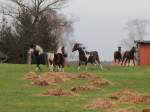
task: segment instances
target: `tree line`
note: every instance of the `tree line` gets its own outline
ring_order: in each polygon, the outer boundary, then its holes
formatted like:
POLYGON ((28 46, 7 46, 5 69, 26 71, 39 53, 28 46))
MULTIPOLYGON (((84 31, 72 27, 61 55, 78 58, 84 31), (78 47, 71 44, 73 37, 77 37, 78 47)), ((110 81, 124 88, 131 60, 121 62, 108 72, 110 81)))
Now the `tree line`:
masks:
POLYGON ((11 63, 26 63, 27 59, 27 52, 31 44, 34 43, 39 44, 43 48, 45 52, 55 52, 57 48, 57 46, 66 43, 69 34, 71 34, 73 30, 72 23, 73 25, 73 21, 68 19, 66 16, 61 13, 60 13, 61 8, 64 7, 67 2, 67 0, 10 0, 10 4, 2 5, 1 4, 0 11, 2 15, 2 18, 0 26, 0 51, 1 51, 8 55, 10 64, 11 63))

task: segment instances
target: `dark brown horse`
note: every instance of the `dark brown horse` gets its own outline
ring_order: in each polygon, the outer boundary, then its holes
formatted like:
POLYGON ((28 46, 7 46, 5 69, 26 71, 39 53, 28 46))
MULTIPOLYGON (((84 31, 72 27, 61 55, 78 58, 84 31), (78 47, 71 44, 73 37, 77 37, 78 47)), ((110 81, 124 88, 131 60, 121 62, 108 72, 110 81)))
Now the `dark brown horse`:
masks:
POLYGON ((83 45, 79 43, 75 43, 73 48, 72 51, 72 52, 77 51, 79 52, 79 67, 78 68, 79 70, 81 65, 85 65, 86 67, 86 71, 87 69, 87 64, 89 63, 94 64, 98 64, 101 68, 102 70, 103 68, 99 59, 98 52, 97 51, 93 51, 89 52, 84 49, 86 48, 81 46, 83 45))
POLYGON ((121 51, 121 47, 119 45, 118 50, 119 51, 115 51, 114 54, 114 59, 115 63, 118 63, 118 65, 121 61, 122 63, 122 56, 121 51))
POLYGON ((57 67, 60 69, 56 71, 59 71, 64 72, 65 60, 65 59, 67 56, 67 54, 65 52, 65 48, 64 47, 60 47, 54 55, 53 63, 54 69, 55 72, 56 70, 56 66, 57 67))
POLYGON ((130 65, 130 61, 133 60, 134 67, 135 65, 135 58, 136 60, 135 56, 136 48, 134 47, 132 47, 130 51, 125 51, 123 56, 122 65, 125 65, 125 67, 128 61, 128 67, 130 65))
POLYGON ((30 65, 33 61, 34 59, 35 62, 33 63, 36 63, 36 70, 35 68, 36 71, 39 70, 41 71, 40 64, 48 64, 48 53, 43 52, 43 50, 39 45, 33 44, 30 46, 30 48, 28 52, 28 60, 31 60, 29 61, 30 65))

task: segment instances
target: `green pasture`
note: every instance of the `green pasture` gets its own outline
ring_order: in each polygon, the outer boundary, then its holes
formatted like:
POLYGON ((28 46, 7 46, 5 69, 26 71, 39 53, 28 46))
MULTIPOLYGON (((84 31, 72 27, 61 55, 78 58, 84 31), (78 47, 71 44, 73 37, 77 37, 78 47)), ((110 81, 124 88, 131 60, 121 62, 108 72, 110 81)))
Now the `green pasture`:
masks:
MULTIPOLYGON (((113 84, 111 85, 98 90, 79 93, 81 95, 69 97, 63 97, 51 96, 45 97, 39 96, 39 94, 44 92, 48 90, 46 89, 53 88, 62 88, 66 90, 70 90, 71 88, 75 86, 80 85, 86 82, 85 80, 73 80, 68 82, 55 85, 46 87, 38 87, 30 85, 31 81, 24 80, 24 75, 29 72, 33 71, 35 67, 34 65, 24 65, 4 64, 0 64, 0 112, 106 112, 103 110, 86 110, 83 106, 97 98, 106 98, 113 93, 118 92, 119 90, 127 88, 133 90, 137 91, 141 93, 145 93, 150 94, 150 66, 140 67, 122 67, 106 66, 105 65, 104 70, 102 70, 92 67, 89 68, 88 72, 92 72, 97 74, 99 76, 111 81, 113 84)), ((138 111, 136 112, 140 112, 145 108, 150 108, 150 104, 137 104, 133 105, 123 104, 118 103, 118 104, 120 108, 133 107, 138 111)), ((67 72, 76 73, 78 72, 76 67, 66 67, 65 70, 67 72)), ((42 72, 46 72, 48 71, 46 66, 42 66, 43 70, 42 72)), ((40 75, 40 72, 37 73, 40 75)))

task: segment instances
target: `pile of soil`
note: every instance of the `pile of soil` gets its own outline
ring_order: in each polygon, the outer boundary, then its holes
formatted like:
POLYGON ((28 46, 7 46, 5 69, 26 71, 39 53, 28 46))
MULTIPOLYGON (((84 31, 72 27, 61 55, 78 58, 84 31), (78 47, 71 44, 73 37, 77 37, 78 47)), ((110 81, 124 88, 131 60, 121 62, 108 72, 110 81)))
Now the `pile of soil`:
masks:
POLYGON ((41 94, 43 95, 41 96, 75 96, 75 94, 73 92, 67 91, 60 89, 50 89, 46 92, 41 94))
POLYGON ((127 90, 129 89, 123 89, 125 90, 121 90, 121 91, 116 93, 112 95, 111 96, 110 98, 112 99, 119 100, 124 103, 136 104, 137 103, 150 103, 150 94, 149 96, 147 95, 143 95, 135 91, 127 90))
POLYGON ((116 112, 136 112, 134 108, 129 108, 125 109, 122 109, 116 112))
POLYGON ((86 91, 95 90, 104 86, 107 86, 111 84, 111 82, 102 78, 98 77, 99 78, 94 78, 87 83, 83 85, 76 87, 72 88, 71 91, 78 92, 86 91))
POLYGON ((45 86, 53 84, 55 84, 63 82, 70 81, 72 79, 71 74, 65 73, 46 73, 39 76, 39 77, 34 80, 33 80, 32 84, 34 85, 41 86, 45 86))
POLYGON ((30 72, 26 74, 25 73, 24 79, 27 80, 34 80, 39 78, 39 76, 34 72, 30 72))
POLYGON ((111 100, 105 99, 101 100, 103 99, 99 99, 95 101, 94 101, 91 103, 85 106, 86 109, 91 109, 89 110, 96 109, 103 109, 109 111, 111 111, 109 110, 113 111, 117 109, 117 105, 113 102, 111 100))
POLYGON ((92 79, 89 83, 89 84, 99 88, 105 86, 107 86, 111 84, 111 82, 105 79, 101 78, 96 78, 92 79))
POLYGON ((141 112, 150 112, 150 109, 143 109, 143 111, 141 112))
POLYGON ((80 85, 82 86, 75 87, 70 90, 74 92, 78 92, 87 91, 96 90, 97 88, 91 85, 80 85))
POLYGON ((91 79, 99 77, 95 74, 87 72, 80 72, 82 73, 78 73, 76 76, 77 79, 91 79))

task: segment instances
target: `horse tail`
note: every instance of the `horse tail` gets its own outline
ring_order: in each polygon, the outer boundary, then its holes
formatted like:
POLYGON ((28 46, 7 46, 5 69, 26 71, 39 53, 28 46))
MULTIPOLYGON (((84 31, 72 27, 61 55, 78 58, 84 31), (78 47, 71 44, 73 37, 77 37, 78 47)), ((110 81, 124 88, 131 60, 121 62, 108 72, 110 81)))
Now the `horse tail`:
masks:
POLYGON ((99 56, 98 52, 96 50, 95 53, 95 57, 98 64, 100 65, 101 69, 103 69, 99 56))

